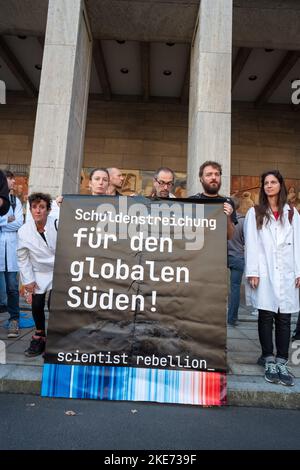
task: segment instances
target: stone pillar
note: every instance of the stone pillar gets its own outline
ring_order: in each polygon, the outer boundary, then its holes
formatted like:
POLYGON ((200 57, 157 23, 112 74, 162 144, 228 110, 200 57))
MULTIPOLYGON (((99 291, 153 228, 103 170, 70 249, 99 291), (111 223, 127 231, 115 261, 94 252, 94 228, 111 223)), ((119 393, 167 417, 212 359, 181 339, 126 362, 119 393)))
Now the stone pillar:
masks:
POLYGON ((189 108, 188 166, 187 191, 189 195, 202 191, 198 176, 200 164, 207 160, 215 160, 222 164, 223 172, 221 193, 228 195, 230 190, 231 131, 231 70, 232 38, 232 0, 201 0, 198 19, 194 35, 191 51, 191 62, 189 108))
POLYGON ((92 56, 92 36, 85 7, 84 0, 49 0, 49 4, 43 62, 35 128, 29 183, 29 192, 37 191, 48 192, 54 197, 63 193, 77 193, 80 185, 80 173, 82 165, 90 75, 92 56))

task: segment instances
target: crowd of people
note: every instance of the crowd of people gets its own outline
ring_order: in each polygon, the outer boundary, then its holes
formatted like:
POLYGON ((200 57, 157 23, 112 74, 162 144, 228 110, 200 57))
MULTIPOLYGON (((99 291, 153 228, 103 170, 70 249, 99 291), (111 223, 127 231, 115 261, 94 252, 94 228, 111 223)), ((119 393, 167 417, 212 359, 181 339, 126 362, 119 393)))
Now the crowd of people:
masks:
MULTIPOLYGON (((227 320, 230 326, 237 326, 240 300, 240 290, 243 274, 246 280, 245 285, 247 303, 258 310, 258 335, 261 347, 261 355, 257 361, 265 370, 265 379, 269 382, 292 386, 295 380, 287 367, 291 332, 291 314, 299 312, 300 265, 300 217, 297 210, 290 202, 283 177, 277 170, 267 172, 262 175, 258 205, 250 208, 245 217, 239 213, 239 199, 221 196, 220 192, 222 181, 222 167, 217 161, 207 161, 200 166, 199 179, 204 191, 188 198, 192 200, 213 200, 222 203, 227 219, 228 265, 230 272, 230 287, 227 320), (275 324, 275 352, 273 342, 273 328, 275 324)), ((48 194, 34 193, 28 197, 29 215, 24 224, 21 202, 14 195, 15 177, 11 171, 0 172, 0 313, 7 311, 9 315, 8 338, 15 338, 19 336, 19 288, 20 282, 24 289, 24 297, 31 306, 36 329, 29 346, 25 351, 25 355, 29 357, 43 354, 46 340, 45 303, 48 298, 48 309, 50 304, 58 223, 59 207, 63 200, 61 195, 53 202, 48 194)), ((90 173, 88 185, 92 196, 106 195, 117 196, 122 195, 123 174, 118 168, 96 168, 90 173)), ((175 173, 171 168, 161 167, 153 175, 153 187, 149 197, 162 198, 174 198, 173 190, 175 181, 175 173)), ((300 340, 300 315, 293 335, 291 340, 300 340)))

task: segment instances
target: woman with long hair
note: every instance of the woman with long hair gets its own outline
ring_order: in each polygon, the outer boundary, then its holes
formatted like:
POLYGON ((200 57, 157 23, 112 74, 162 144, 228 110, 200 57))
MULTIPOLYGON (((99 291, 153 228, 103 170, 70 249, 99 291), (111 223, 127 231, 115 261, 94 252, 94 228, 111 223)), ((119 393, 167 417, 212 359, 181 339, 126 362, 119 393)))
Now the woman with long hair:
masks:
POLYGON ((262 353, 258 363, 265 365, 265 381, 290 386, 294 385, 294 379, 287 367, 291 324, 291 314, 299 311, 300 263, 300 217, 297 211, 287 204, 287 192, 283 177, 278 170, 272 170, 264 173, 261 177, 261 184, 259 198, 259 204, 248 211, 245 221, 245 275, 247 279, 246 288, 246 295, 247 303, 259 310, 258 325, 258 330, 262 353), (273 326, 275 322, 275 333, 276 355, 273 349, 273 326))

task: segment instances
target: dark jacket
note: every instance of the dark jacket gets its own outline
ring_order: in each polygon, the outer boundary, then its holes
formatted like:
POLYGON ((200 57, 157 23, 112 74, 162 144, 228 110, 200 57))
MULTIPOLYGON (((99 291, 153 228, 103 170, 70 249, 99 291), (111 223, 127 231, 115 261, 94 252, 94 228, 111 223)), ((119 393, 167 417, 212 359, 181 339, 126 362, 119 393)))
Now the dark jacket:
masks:
POLYGON ((245 218, 246 217, 239 213, 237 213, 237 217, 238 223, 235 227, 235 230, 232 239, 227 242, 228 244, 228 255, 231 256, 237 257, 244 258, 244 245, 245 243, 244 238, 243 227, 245 218))
POLYGON ((237 225, 238 222, 235 208, 233 200, 229 197, 221 196, 222 195, 214 196, 207 196, 203 193, 197 193, 196 195, 190 196, 189 195, 189 199, 200 199, 208 201, 220 202, 222 203, 226 202, 228 203, 232 206, 233 210, 232 214, 231 215, 231 220, 234 225, 237 225))

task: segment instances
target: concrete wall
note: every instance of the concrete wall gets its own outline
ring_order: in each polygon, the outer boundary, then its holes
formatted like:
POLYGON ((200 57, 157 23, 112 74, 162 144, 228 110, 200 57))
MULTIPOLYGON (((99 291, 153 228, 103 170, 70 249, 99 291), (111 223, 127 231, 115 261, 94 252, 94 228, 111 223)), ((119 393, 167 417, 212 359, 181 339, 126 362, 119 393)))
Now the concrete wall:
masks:
MULTIPOLYGON (((188 109, 178 105, 92 102, 89 106, 85 145, 84 167, 117 165, 123 168, 153 170, 162 165, 170 166, 178 171, 186 171, 188 109)), ((258 175, 266 169, 277 168, 287 177, 300 179, 300 113, 291 111, 288 106, 274 105, 258 110, 248 103, 234 103, 232 110, 232 175, 258 175)), ((5 167, 9 164, 30 164, 36 107, 26 101, 23 105, 0 105, 0 164, 5 167)))
POLYGON ((36 105, 28 104, 11 105, 7 104, 5 105, 0 105, 0 160, 1 166, 5 168, 9 164, 25 164, 29 165, 31 160, 32 149, 34 128, 36 111, 36 105))
POLYGON ((255 109, 252 104, 242 103, 233 105, 232 118, 232 168, 231 166, 232 175, 259 175, 264 171, 270 169, 278 169, 287 178, 293 178, 300 179, 300 115, 299 111, 292 111, 290 107, 286 105, 269 105, 262 109, 255 109))
POLYGON ((92 58, 92 36, 86 11, 84 0, 49 0, 47 23, 37 110, 31 164, 29 184, 29 191, 46 191, 53 196, 64 193, 77 193, 80 186, 80 175, 83 159, 87 108, 89 95, 90 74, 92 58))
MULTIPOLYGON (((89 104, 87 120, 84 161, 83 167, 106 166, 119 166, 123 168, 131 168, 153 170, 162 165, 170 166, 178 171, 186 171, 188 112, 187 107, 177 105, 155 104, 139 104, 93 102, 89 104)), ((36 107, 25 102, 24 104, 0 106, 0 164, 5 167, 9 164, 30 164, 36 107)))
POLYGON ((122 168, 135 169, 154 170, 161 166, 168 166, 179 171, 186 171, 188 112, 187 107, 177 105, 155 104, 101 103, 91 103, 88 110, 84 161, 84 167, 104 166, 117 166, 122 168))
POLYGON ((198 175, 199 167, 207 160, 214 160, 217 154, 223 171, 223 191, 228 194, 230 190, 231 162, 230 156, 231 138, 231 80, 232 58, 232 0, 221 0, 214 2, 207 0, 201 0, 199 11, 199 21, 196 27, 191 49, 190 86, 189 91, 189 125, 188 148, 188 166, 187 185, 191 195, 199 192, 199 182, 198 175))

